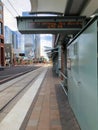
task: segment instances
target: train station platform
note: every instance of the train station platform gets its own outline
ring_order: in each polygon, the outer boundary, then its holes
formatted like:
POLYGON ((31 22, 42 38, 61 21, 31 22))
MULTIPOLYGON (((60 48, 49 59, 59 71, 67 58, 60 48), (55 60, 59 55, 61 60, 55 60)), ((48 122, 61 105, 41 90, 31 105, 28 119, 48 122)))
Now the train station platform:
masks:
POLYGON ((33 108, 28 122, 26 128, 26 130, 80 130, 79 126, 72 111, 68 102, 68 98, 65 94, 60 84, 59 79, 56 75, 52 70, 52 67, 49 67, 43 82, 41 86, 40 90, 37 94, 33 108))
POLYGON ((31 102, 30 109, 29 107, 26 114, 23 113, 23 108, 26 113, 25 109, 27 109, 28 102, 28 100, 26 105, 25 102, 27 101, 24 99, 20 99, 16 105, 8 114, 2 121, 0 124, 0 130, 6 130, 4 129, 13 130, 80 130, 78 123, 70 106, 68 100, 68 98, 64 92, 60 83, 58 76, 53 72, 52 67, 53 66, 49 66, 45 68, 45 72, 43 72, 43 73, 36 82, 35 85, 35 89, 33 84, 33 90, 32 87, 30 89, 28 94, 28 92, 21 98, 31 98, 30 101, 34 96, 33 104, 31 100, 31 102), (36 94, 32 93, 32 89, 35 93, 36 90, 36 94), (20 119, 18 119, 18 115, 19 113, 20 119), (23 106, 22 103, 24 103, 25 105, 23 106), (20 120, 22 120, 22 116, 23 116, 23 121, 20 120), (20 124, 19 123, 19 122, 23 122, 20 124), (29 94, 31 91, 31 95, 29 94), (41 85, 38 87, 36 86, 41 85), (40 78, 41 80, 41 81, 39 80, 40 78), (17 125, 17 127, 14 126, 17 125), (12 127, 10 126, 13 125, 12 127), (25 114, 23 115, 21 114, 25 114), (19 128, 19 124, 20 126, 19 128), (27 94, 29 95, 26 95, 27 94), (18 113, 17 112, 18 110, 18 113))

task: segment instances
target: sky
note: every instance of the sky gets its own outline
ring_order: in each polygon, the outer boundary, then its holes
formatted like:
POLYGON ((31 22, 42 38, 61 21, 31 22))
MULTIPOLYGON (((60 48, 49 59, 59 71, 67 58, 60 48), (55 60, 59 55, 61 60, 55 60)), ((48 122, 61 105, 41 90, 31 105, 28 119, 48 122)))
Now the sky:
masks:
MULTIPOLYGON (((0 0, 3 2, 4 6, 4 25, 8 26, 11 30, 15 31, 19 30, 17 28, 17 23, 16 18, 17 16, 21 16, 23 11, 27 11, 29 12, 31 11, 31 7, 30 0, 0 0)), ((43 47, 46 46, 52 47, 52 35, 50 34, 42 34, 41 36, 40 34, 41 40, 41 50, 42 56, 43 54, 46 58, 47 57, 46 53, 44 51, 45 48, 43 47)))
POLYGON ((17 29, 17 25, 16 18, 17 16, 21 16, 23 11, 31 11, 31 7, 30 0, 0 0, 3 2, 4 6, 4 25, 8 25, 7 26, 14 31, 18 30, 17 29))
POLYGON ((52 35, 50 34, 42 34, 40 35, 41 41, 41 55, 43 56, 44 55, 46 59, 47 57, 47 55, 45 51, 46 47, 48 47, 52 48, 52 35))

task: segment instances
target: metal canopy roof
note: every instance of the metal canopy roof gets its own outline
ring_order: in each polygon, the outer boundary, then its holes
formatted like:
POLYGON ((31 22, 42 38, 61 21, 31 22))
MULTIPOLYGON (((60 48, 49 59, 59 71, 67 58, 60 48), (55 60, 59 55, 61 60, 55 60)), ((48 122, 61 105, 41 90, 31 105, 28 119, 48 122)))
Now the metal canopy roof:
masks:
POLYGON ((81 15, 88 16, 92 15, 98 8, 98 0, 29 0, 31 1, 31 5, 32 9, 31 12, 57 12, 61 13, 66 16, 70 15, 71 16, 77 16, 81 15))
MULTIPOLYGON (((54 14, 58 16, 62 16, 61 15, 66 17, 67 16, 83 16, 90 17, 92 14, 97 13, 98 13, 98 0, 30 0, 31 2, 31 8, 32 8, 30 13, 35 15, 36 16, 40 16, 35 14, 39 14, 43 14, 44 17, 45 13, 47 17, 48 15, 49 14, 53 15, 54 14)), ((76 32, 76 28, 73 33, 73 30, 68 30, 62 34, 60 36, 58 32, 58 35, 56 34, 58 37, 59 35, 59 41, 62 41, 63 39, 67 41, 69 40, 69 35, 77 33, 76 32)), ((40 33, 45 33, 41 31, 40 31, 40 33)), ((38 31, 36 32, 37 34, 38 32, 38 31)), ((51 32, 52 31, 48 32, 51 33, 51 32)), ((21 19, 20 17, 19 19, 21 19)), ((20 23, 22 23, 21 21, 20 23)), ((23 27, 23 24, 22 25, 23 27)))
POLYGON ((67 5, 67 0, 60 0, 62 1, 58 0, 30 0, 31 2, 32 9, 31 12, 59 12, 64 13, 66 5, 67 5))

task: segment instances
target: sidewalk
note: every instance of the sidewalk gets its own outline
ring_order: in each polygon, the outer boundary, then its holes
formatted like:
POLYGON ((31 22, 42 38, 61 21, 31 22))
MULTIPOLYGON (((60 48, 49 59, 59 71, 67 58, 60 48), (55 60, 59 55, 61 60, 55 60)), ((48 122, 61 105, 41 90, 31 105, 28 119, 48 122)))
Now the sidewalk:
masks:
POLYGON ((48 72, 47 71, 46 76, 43 82, 40 90, 37 95, 35 103, 33 107, 33 109, 27 125, 26 128, 26 130, 80 130, 80 129, 75 118, 73 113, 69 105, 67 97, 63 91, 62 87, 60 85, 57 77, 52 71, 52 67, 49 67, 48 72))

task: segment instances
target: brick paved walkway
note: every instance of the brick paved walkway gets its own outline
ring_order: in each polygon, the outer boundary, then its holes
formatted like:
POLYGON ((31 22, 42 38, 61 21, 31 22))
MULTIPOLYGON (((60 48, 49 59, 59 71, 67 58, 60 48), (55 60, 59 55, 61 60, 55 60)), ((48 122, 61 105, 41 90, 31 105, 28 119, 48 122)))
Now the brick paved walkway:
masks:
POLYGON ((43 83, 42 84, 41 88, 37 96, 37 99, 35 103, 29 120, 27 125, 26 130, 80 130, 80 129, 74 116, 73 112, 72 112, 68 102, 67 96, 64 93, 62 88, 59 84, 58 78, 52 73, 52 69, 50 66, 49 68, 43 83))

